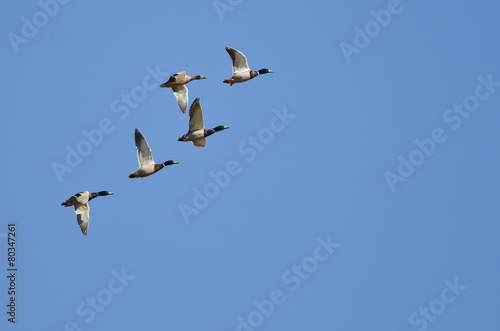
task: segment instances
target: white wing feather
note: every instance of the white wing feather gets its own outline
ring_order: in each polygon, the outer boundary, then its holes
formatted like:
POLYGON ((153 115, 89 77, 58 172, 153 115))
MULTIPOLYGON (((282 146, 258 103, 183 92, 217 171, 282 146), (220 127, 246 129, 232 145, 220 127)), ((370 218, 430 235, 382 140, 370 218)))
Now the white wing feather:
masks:
POLYGON ((138 155, 138 159, 140 167, 142 168, 142 167, 147 165, 154 164, 154 160, 153 159, 151 150, 147 142, 144 137, 138 129, 135 129, 135 141, 138 155))
POLYGON ((248 62, 247 64, 247 59, 244 54, 243 54, 237 50, 228 46, 226 46, 226 50, 230 56, 232 60, 233 64, 233 75, 238 72, 243 71, 248 71, 249 69, 248 62))
POLYGON ((79 203, 74 205, 76 216, 77 214, 77 220, 81 230, 84 235, 87 235, 87 232, 89 220, 89 208, 88 204, 81 204, 79 203))
POLYGON ((188 90, 186 86, 184 85, 180 85, 182 86, 172 87, 173 92, 177 100, 179 108, 180 108, 183 113, 186 113, 187 109, 188 101, 188 90))
POLYGON ((202 129, 204 129, 202 111, 200 103, 199 98, 196 98, 193 102, 191 106, 189 116, 190 116, 189 125, 189 132, 194 131, 202 129))

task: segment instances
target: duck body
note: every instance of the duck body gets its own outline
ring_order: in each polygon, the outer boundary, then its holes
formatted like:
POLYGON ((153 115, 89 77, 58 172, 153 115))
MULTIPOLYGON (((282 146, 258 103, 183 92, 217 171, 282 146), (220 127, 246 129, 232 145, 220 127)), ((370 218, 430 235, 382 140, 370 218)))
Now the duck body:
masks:
POLYGON ((210 129, 202 128, 204 129, 193 130, 195 131, 190 131, 178 139, 178 141, 191 141, 195 146, 206 147, 206 142, 205 138, 211 135, 216 132, 214 129, 210 129))
POLYGON ((165 87, 169 88, 181 86, 186 84, 193 80, 197 80, 206 79, 208 78, 201 75, 193 76, 186 75, 186 71, 183 71, 170 76, 169 80, 161 85, 159 86, 161 87, 165 87))
POLYGON ((191 106, 189 114, 190 118, 189 123, 189 128, 188 132, 178 139, 178 141, 190 141, 196 146, 202 147, 206 147, 206 138, 216 132, 230 128, 222 125, 216 127, 212 129, 208 129, 204 128, 202 112, 200 102, 198 97, 193 102, 191 106))
POLYGON ((170 77, 168 81, 160 85, 160 87, 165 88, 171 88, 176 98, 179 107, 184 114, 187 110, 188 100, 188 88, 184 85, 190 82, 190 81, 195 80, 207 79, 208 78, 201 75, 193 76, 186 75, 185 71, 174 74, 170 77))
POLYGON ((67 200, 61 204, 65 206, 66 207, 74 206, 80 204, 85 204, 89 202, 92 199, 98 196, 99 195, 95 192, 83 191, 72 196, 67 200))
POLYGON ((67 207, 74 206, 77 219, 79 226, 83 234, 87 236, 87 232, 89 220, 89 207, 88 202, 98 196, 112 195, 113 193, 108 191, 92 192, 86 191, 82 191, 72 196, 60 205, 67 207))
POLYGON ((227 83, 231 85, 231 86, 236 83, 240 83, 245 82, 261 74, 270 73, 274 71, 267 69, 261 69, 258 71, 251 70, 248 65, 247 59, 245 55, 239 51, 226 45, 226 50, 230 57, 232 61, 233 67, 233 71, 232 76, 224 80, 223 79, 223 83, 227 83))
POLYGON ((236 83, 240 83, 245 82, 255 77, 260 74, 256 71, 248 69, 250 70, 246 71, 241 71, 233 73, 233 75, 229 78, 224 80, 223 83, 229 83, 231 86, 236 83))
POLYGON ((164 168, 165 166, 179 163, 179 162, 171 160, 165 162, 160 164, 156 163, 153 158, 151 150, 146 140, 140 131, 136 127, 135 132, 135 142, 137 150, 138 160, 139 164, 139 168, 135 172, 130 174, 128 178, 141 178, 149 176, 164 168))
POLYGON ((145 165, 141 167, 135 172, 129 175, 129 178, 142 178, 147 177, 155 173, 165 167, 165 164, 158 164, 157 163, 153 164, 145 165))

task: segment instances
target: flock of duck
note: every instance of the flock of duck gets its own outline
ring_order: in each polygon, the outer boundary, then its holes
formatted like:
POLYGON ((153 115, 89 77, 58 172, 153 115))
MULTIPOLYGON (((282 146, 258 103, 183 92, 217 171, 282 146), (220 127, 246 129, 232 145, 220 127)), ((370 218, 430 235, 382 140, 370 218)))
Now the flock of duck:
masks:
MULTIPOLYGON (((214 133, 229 128, 226 126, 220 125, 211 129, 204 128, 202 111, 199 98, 196 98, 191 105, 189 113, 189 127, 188 132, 178 139, 178 141, 191 141, 195 146, 206 147, 206 138, 214 133)), ((154 161, 151 150, 146 140, 140 131, 136 127, 135 132, 135 142, 138 156, 139 168, 134 172, 129 175, 129 178, 137 178, 150 176, 168 165, 176 164, 180 162, 170 160, 159 164, 154 161)), ((74 206, 79 226, 83 234, 87 235, 89 219, 89 207, 88 202, 94 198, 100 196, 105 196, 114 194, 113 192, 105 191, 96 192, 82 191, 72 196, 60 205, 67 207, 74 206)), ((256 71, 250 69, 247 62, 245 55, 233 48, 226 46, 226 50, 231 58, 232 62, 232 76, 224 80, 223 83, 227 83, 231 85, 247 81, 261 74, 272 73, 270 69, 263 69, 256 71)), ((171 88, 176 98, 179 107, 182 112, 186 114, 188 102, 188 90, 185 85, 193 80, 201 80, 207 78, 201 75, 193 76, 188 76, 184 71, 171 76, 168 81, 159 86, 162 87, 171 88)))

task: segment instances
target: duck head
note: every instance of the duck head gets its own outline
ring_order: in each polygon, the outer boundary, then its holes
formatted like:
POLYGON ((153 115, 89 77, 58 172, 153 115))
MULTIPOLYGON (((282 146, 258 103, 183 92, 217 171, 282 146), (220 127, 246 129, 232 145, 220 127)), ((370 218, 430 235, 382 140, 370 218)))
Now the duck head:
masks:
POLYGON ((104 196, 111 195, 115 194, 113 192, 105 191, 99 191, 101 192, 97 192, 98 197, 99 196, 104 196))
POLYGON ((178 164, 179 162, 177 161, 169 160, 163 163, 164 166, 175 164, 178 164))
POLYGON ((229 127, 221 125, 216 127, 215 127, 211 130, 214 130, 216 132, 221 131, 225 129, 228 129, 229 127))
POLYGON ((260 74, 273 73, 273 71, 266 68, 258 70, 259 75, 260 74))

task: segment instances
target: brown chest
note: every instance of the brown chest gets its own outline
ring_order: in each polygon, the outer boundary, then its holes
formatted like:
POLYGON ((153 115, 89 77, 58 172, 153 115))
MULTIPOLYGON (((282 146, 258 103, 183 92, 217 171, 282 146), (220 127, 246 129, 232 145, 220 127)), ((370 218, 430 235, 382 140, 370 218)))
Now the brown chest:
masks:
POLYGON ((207 137, 213 134, 214 133, 216 132, 212 129, 204 129, 204 137, 207 137))
POLYGON ((163 168, 164 167, 166 166, 163 164, 155 164, 154 167, 154 172, 156 172, 163 168))

